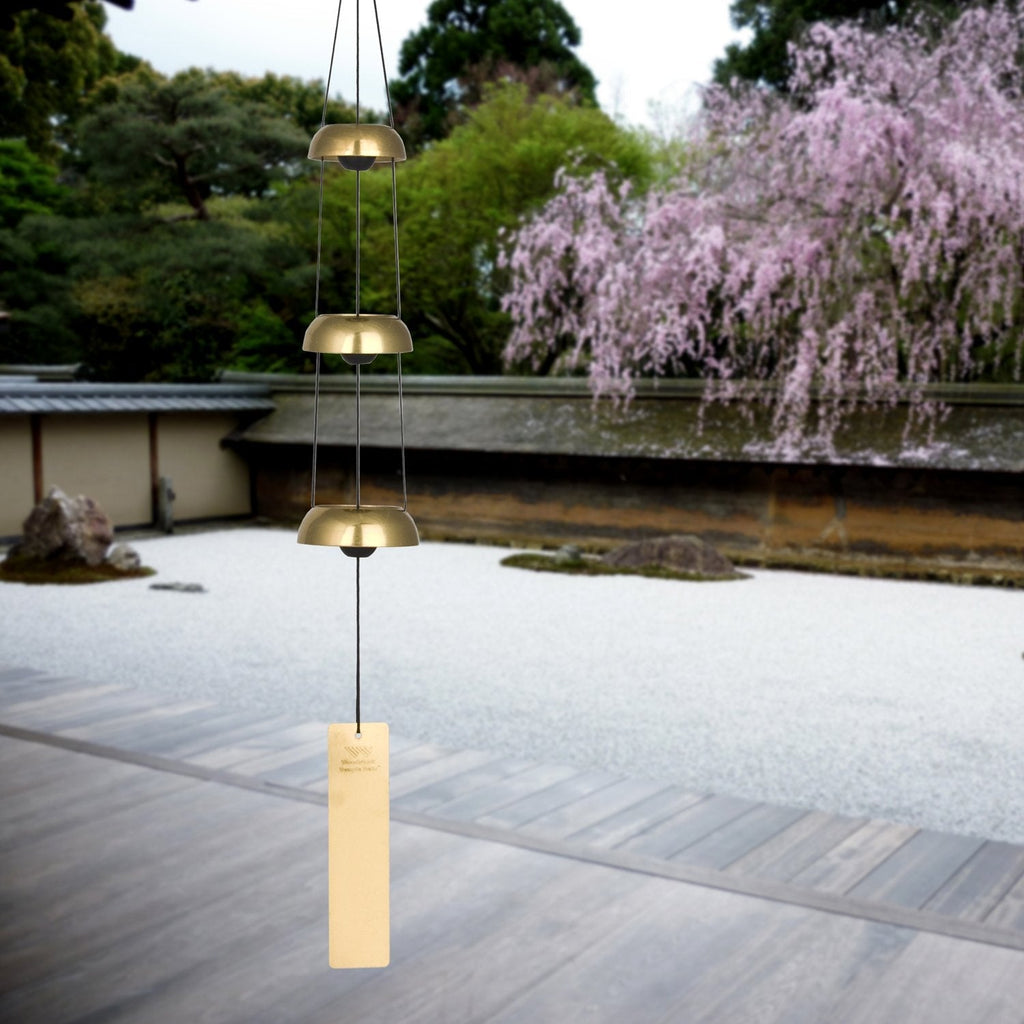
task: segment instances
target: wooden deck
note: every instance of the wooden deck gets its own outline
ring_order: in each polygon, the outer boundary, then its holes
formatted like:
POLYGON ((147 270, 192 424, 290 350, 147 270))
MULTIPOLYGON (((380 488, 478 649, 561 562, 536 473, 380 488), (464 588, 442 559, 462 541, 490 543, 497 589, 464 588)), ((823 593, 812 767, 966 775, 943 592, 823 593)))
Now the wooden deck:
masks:
POLYGON ((0 673, 0 1021, 33 1022, 427 1022, 700 1021, 919 1022, 1024 1022, 1024 847, 685 791, 676 786, 392 738, 392 967, 382 971, 330 971, 326 965, 325 727, 95 682, 59 679, 12 666, 0 673))

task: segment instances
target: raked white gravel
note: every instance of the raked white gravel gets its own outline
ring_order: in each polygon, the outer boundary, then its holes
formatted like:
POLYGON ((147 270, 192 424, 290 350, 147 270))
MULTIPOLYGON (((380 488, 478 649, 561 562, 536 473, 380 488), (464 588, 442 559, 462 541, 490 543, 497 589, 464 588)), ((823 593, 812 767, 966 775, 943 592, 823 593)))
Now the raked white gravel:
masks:
MULTIPOLYGON (((662 779, 691 788, 1024 843, 1024 592, 766 571, 737 582, 695 583, 625 577, 585 578, 501 568, 507 549, 428 543, 414 549, 379 551, 362 565, 363 719, 388 721, 395 733, 454 747, 475 748, 662 779)), ((238 528, 133 541, 146 563, 159 571, 150 579, 77 587, 0 585, 0 662, 324 720, 351 720, 353 714, 354 563, 335 550, 298 545, 291 530, 238 528), (152 582, 201 583, 204 594, 153 590, 152 582)))

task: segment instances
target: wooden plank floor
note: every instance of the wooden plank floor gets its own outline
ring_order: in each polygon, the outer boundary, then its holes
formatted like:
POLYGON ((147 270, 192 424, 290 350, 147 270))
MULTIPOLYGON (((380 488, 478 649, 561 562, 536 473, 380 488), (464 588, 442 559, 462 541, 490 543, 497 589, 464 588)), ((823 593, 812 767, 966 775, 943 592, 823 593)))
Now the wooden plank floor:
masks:
POLYGON ((454 1021, 987 1021, 1024 1021, 1024 848, 686 791, 674 786, 393 738, 392 966, 384 971, 330 971, 326 965, 324 726, 11 668, 0 671, 0 1021, 454 1021))

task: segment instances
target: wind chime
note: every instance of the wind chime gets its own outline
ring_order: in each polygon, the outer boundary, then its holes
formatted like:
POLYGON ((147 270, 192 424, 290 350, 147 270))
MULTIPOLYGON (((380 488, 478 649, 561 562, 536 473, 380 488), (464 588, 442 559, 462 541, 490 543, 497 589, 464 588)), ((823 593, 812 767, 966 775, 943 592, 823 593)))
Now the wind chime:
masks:
POLYGON ((314 410, 310 508, 298 529, 298 543, 337 547, 355 563, 355 721, 328 726, 329 963, 333 967, 384 967, 390 958, 389 859, 389 740, 387 723, 361 721, 360 590, 361 562, 378 548, 418 545, 417 527, 408 512, 401 355, 412 350, 411 334, 402 320, 395 165, 406 157, 403 141, 395 130, 376 3, 373 8, 390 124, 367 124, 361 122, 360 2, 355 0, 355 124, 325 124, 342 8, 339 0, 320 126, 309 145, 309 158, 320 162, 317 240, 315 317, 304 335, 303 350, 315 353, 314 410), (402 506, 367 505, 362 502, 361 459, 361 368, 380 355, 396 356, 402 491, 402 506), (321 356, 325 353, 339 354, 355 374, 354 475, 354 504, 316 504, 321 356), (345 172, 354 173, 355 249, 354 313, 319 313, 325 176, 335 160, 345 172), (395 314, 361 311, 361 176, 375 166, 390 166, 394 246, 395 314))

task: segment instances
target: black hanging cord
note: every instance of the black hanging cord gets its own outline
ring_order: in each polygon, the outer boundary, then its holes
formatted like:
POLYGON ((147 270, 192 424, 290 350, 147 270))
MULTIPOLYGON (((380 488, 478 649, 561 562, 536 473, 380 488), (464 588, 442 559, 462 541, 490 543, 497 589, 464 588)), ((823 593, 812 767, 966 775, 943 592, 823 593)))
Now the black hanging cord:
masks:
POLYGON ((402 370, 402 356, 400 352, 397 356, 397 371, 399 402, 400 426, 400 446, 402 493, 403 498, 402 511, 408 511, 408 498, 405 443, 405 429, 402 370))
POLYGON ((335 25, 332 39, 332 43, 328 74, 325 86, 321 120, 321 127, 325 127, 330 88, 336 51, 342 4, 343 0, 339 0, 336 14, 335 25))
POLYGON ((355 621, 356 626, 355 645, 355 702, 356 736, 359 737, 361 733, 361 647, 360 624, 360 573, 361 557, 355 557, 355 608, 356 612, 355 621))
POLYGON ((356 382, 355 396, 356 400, 356 433, 355 456, 355 468, 356 508, 361 508, 361 386, 361 369, 358 363, 355 368, 356 382))
POLYGON ((393 130, 395 126, 388 78, 387 73, 377 4, 376 0, 373 0, 374 14, 377 32, 379 49, 381 60, 382 74, 385 88, 387 109, 390 126, 393 130))
MULTIPOLYGON (((317 227, 314 317, 319 315, 321 279, 324 194, 324 177, 325 159, 320 159, 320 168, 317 227)), ((321 355, 318 351, 315 356, 314 395, 314 421, 313 425, 310 506, 314 507, 316 502, 318 430, 321 365, 321 355)), ((325 84, 320 125, 322 129, 326 124, 326 120, 343 0, 338 1, 327 77, 325 84)))

